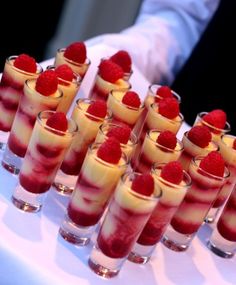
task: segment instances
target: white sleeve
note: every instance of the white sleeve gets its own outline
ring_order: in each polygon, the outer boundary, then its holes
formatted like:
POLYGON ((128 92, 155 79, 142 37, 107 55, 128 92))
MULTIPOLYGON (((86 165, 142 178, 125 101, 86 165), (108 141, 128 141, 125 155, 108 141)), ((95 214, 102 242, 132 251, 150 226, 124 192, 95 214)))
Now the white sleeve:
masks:
POLYGON ((218 6, 220 0, 144 0, 140 10, 140 12, 134 25, 118 34, 107 34, 99 36, 91 41, 90 44, 100 42, 112 47, 119 49, 126 49, 130 54, 134 63, 149 81, 157 83, 170 84, 179 70, 190 54, 193 48, 218 6))

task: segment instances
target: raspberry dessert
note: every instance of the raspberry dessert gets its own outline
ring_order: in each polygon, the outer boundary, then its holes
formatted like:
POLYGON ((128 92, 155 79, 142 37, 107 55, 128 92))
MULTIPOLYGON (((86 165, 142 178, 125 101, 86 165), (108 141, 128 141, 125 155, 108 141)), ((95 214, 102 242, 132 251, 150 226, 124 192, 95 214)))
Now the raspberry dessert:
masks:
POLYGON ((218 142, 219 147, 219 151, 222 156, 223 157, 230 172, 230 176, 227 181, 227 183, 223 186, 218 195, 217 198, 214 203, 205 220, 206 222, 210 223, 214 222, 219 211, 229 196, 233 189, 235 185, 236 179, 236 136, 226 134, 221 136, 221 138, 218 142))
POLYGON ((111 277, 117 275, 123 263, 130 252, 138 237, 156 205, 161 192, 154 191, 154 178, 149 174, 138 174, 133 172, 129 172, 122 176, 121 180, 117 187, 112 200, 110 204, 106 215, 97 237, 97 244, 92 251, 89 260, 89 266, 96 273, 107 277, 111 277))
POLYGON ((125 153, 128 159, 132 159, 131 158, 135 150, 135 148, 137 144, 137 138, 133 132, 132 133, 131 128, 126 125, 120 124, 116 124, 108 122, 104 122, 99 128, 99 130, 95 140, 96 143, 101 143, 110 137, 115 137, 120 143, 122 151, 125 153))
POLYGON ((2 165, 9 171, 14 173, 18 173, 22 162, 22 159, 25 155, 27 148, 31 135, 37 116, 40 111, 47 110, 56 110, 59 103, 62 97, 62 92, 58 88, 58 80, 56 75, 53 70, 47 70, 42 72, 37 79, 31 79, 26 81, 24 87, 23 91, 11 130, 7 144, 6 149, 3 155, 2 165))
POLYGON ((132 157, 132 166, 135 171, 142 173, 149 172, 151 169, 154 163, 166 163, 177 160, 181 154, 183 150, 183 145, 181 141, 177 139, 175 134, 168 130, 160 132, 156 129, 152 129, 147 132, 146 136, 142 145, 141 150, 138 157, 132 157))
POLYGON ((179 161, 173 161, 163 164, 156 164, 151 173, 156 183, 156 187, 162 191, 162 195, 138 239, 129 256, 129 260, 138 263, 146 263, 150 259, 151 255, 154 250, 156 245, 161 239, 166 229, 178 207, 182 201, 187 191, 191 184, 191 179, 189 175, 184 171, 179 161))
POLYGON ((92 144, 90 146, 77 180, 76 185, 69 203, 67 211, 67 216, 61 226, 60 231, 61 235, 67 240, 73 243, 83 245, 89 242, 90 237, 101 217, 121 175, 124 173, 127 167, 127 160, 126 156, 122 154, 120 143, 113 136, 101 144, 92 144))
POLYGON ((123 78, 128 81, 130 78, 133 72, 132 69, 132 60, 130 55, 127 51, 123 50, 119 50, 109 58, 110 60, 119 65, 122 69, 124 73, 124 74, 123 78))
POLYGON ((87 56, 87 50, 86 45, 82 42, 74 42, 70 44, 67 47, 58 49, 56 55, 54 64, 56 67, 60 65, 66 64, 77 74, 79 74, 82 79, 83 79, 91 63, 87 56))
POLYGON ((207 127, 203 125, 198 125, 200 126, 193 126, 189 131, 185 132, 183 136, 182 141, 184 148, 184 150, 181 155, 179 159, 183 167, 187 172, 192 158, 197 156, 200 155, 204 156, 208 154, 210 152, 215 150, 219 150, 219 146, 214 142, 212 140, 212 135, 210 131, 207 127))
POLYGON ((12 200, 15 206, 25 211, 34 212, 39 211, 42 206, 44 194, 49 190, 59 167, 62 161, 66 151, 70 145, 73 137, 77 129, 75 122, 67 119, 63 113, 52 111, 43 111, 38 114, 37 118, 22 166, 19 176, 19 183, 12 197, 12 200))
POLYGON ((60 169, 54 183, 55 188, 62 194, 71 194, 74 188, 76 180, 79 174, 81 168, 88 149, 89 145, 94 142, 100 126, 103 122, 110 119, 110 115, 107 111, 107 107, 105 101, 95 101, 88 99, 77 99, 75 107, 72 114, 72 118, 78 126, 78 132, 75 137, 64 159, 60 169))
POLYGON ((194 125, 204 125, 208 127, 212 134, 212 139, 215 141, 219 141, 222 134, 228 133, 231 129, 230 125, 227 121, 227 116, 225 112, 223 110, 219 109, 215 109, 209 112, 202 112, 198 114, 196 119, 194 123, 194 125))
POLYGON ((136 92, 132 91, 124 91, 112 90, 108 96, 107 105, 112 114, 112 122, 115 123, 121 123, 126 124, 132 129, 133 129, 137 121, 141 115, 144 108, 143 104, 142 104, 139 96, 136 92))
POLYGON ((23 93, 23 89, 25 80, 35 78, 43 71, 40 65, 36 63, 35 59, 26 54, 21 54, 17 56, 11 56, 8 58, 6 60, 3 72, 0 85, 0 131, 6 132, 10 131, 19 102, 20 98, 23 93))
POLYGON ((225 164, 226 163, 218 151, 213 151, 203 157, 201 156, 193 159, 189 167, 189 174, 192 180, 192 184, 180 205, 165 233, 163 243, 169 248, 175 251, 182 251, 187 250, 194 236, 204 221, 207 214, 214 202, 221 188, 226 182, 229 176, 229 171, 225 164))
POLYGON ((106 101, 110 92, 113 90, 120 90, 124 91, 128 90, 132 87, 131 86, 129 82, 123 79, 124 75, 124 73, 121 67, 112 61, 107 59, 103 59, 100 63, 98 67, 98 72, 96 76, 94 84, 90 92, 89 97, 93 99, 98 99, 106 101))

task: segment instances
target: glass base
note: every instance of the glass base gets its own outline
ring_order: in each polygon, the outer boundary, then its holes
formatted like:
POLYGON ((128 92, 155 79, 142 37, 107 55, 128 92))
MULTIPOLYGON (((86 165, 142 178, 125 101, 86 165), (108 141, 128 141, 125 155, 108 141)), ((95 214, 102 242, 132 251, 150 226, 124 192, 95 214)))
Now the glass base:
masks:
POLYGON ((84 227, 76 225, 66 214, 65 218, 62 223, 59 230, 59 234, 67 241, 70 243, 75 244, 73 245, 83 246, 87 245, 90 241, 91 237, 95 230, 96 226, 84 227))
POLYGON ((12 200, 12 202, 17 208, 26 212, 31 212, 31 213, 40 211, 41 210, 43 201, 45 197, 45 193, 41 194, 35 194, 27 191, 19 184, 18 184, 11 198, 12 200))
POLYGON ((184 234, 178 233, 180 232, 175 231, 171 225, 169 225, 162 239, 162 243, 168 248, 174 251, 178 252, 182 252, 187 250, 194 236, 194 234, 190 235, 184 234))
POLYGON ((125 260, 125 258, 111 258, 104 255, 97 245, 93 247, 93 248, 88 261, 88 264, 91 270, 98 275, 103 277, 106 278, 110 278, 114 277, 119 274, 121 268, 125 260))
POLYGON ((218 208, 211 208, 208 213, 207 216, 204 221, 209 224, 214 223, 216 219, 220 209, 218 208))
POLYGON ((128 258, 129 261, 140 264, 145 264, 149 261, 154 250, 156 246, 156 245, 151 246, 147 246, 141 245, 137 243, 136 243, 132 249, 132 250, 129 255, 128 258))
POLYGON ((16 155, 9 149, 8 145, 7 144, 4 152, 2 161, 2 165, 5 169, 11 173, 15 174, 19 174, 23 159, 23 158, 20 157, 16 155))
POLYGON ((65 174, 63 171, 59 170, 56 176, 54 181, 53 186, 58 193, 62 195, 71 195, 74 189, 78 176, 70 175, 65 174))

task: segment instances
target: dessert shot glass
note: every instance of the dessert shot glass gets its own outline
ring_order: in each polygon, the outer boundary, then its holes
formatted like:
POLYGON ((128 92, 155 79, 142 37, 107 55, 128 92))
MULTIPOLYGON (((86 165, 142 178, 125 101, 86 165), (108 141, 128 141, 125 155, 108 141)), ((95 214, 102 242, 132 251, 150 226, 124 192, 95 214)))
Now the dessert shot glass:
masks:
POLYGON ((191 185, 191 178, 187 172, 183 171, 183 178, 179 184, 173 183, 161 177, 161 172, 166 163, 156 163, 153 167, 151 173, 154 179, 157 188, 161 190, 162 194, 157 204, 140 235, 138 239, 132 249, 129 255, 128 259, 135 263, 143 264, 147 263, 150 259, 155 249, 157 244, 161 239, 166 229, 178 207, 182 201, 187 191, 191 185))
POLYGON ((5 150, 3 154, 2 165, 6 170, 14 174, 18 174, 20 170, 27 148, 32 132, 37 116, 40 111, 47 110, 56 110, 59 103, 63 95, 63 94, 58 88, 55 93, 50 96, 45 96, 36 91, 35 87, 36 85, 36 79, 30 79, 25 81, 23 93, 20 100, 19 104, 12 126, 7 143, 5 150))
POLYGON ((41 111, 38 115, 21 169, 19 175, 19 181, 17 187, 16 187, 12 196, 12 201, 15 206, 20 209, 27 212, 36 212, 40 211, 47 193, 51 186, 57 171, 70 144, 77 130, 77 126, 73 120, 68 119, 68 126, 66 131, 62 131, 47 125, 47 120, 51 118, 55 113, 54 111, 41 111))
POLYGON ((234 148, 234 143, 236 139, 236 136, 231 135, 227 134, 223 134, 218 142, 219 147, 219 151, 224 159, 228 168, 230 172, 230 176, 225 184, 220 191, 213 205, 207 215, 205 222, 209 223, 213 223, 216 219, 218 214, 222 208, 222 207, 228 198, 234 187, 236 182, 236 145, 234 148))
POLYGON ((41 66, 36 62, 36 72, 27 72, 14 66, 14 61, 19 57, 15 55, 7 58, 5 62, 4 68, 0 84, 0 149, 4 149, 6 145, 7 141, 17 109, 19 102, 20 98, 23 93, 24 82, 28 79, 36 78, 43 70, 41 66))
POLYGON ((189 174, 192 180, 192 184, 176 212, 173 217, 164 234, 162 242, 168 248, 175 251, 186 251, 189 247, 192 241, 200 227, 204 222, 205 217, 213 204, 220 190, 227 180, 230 174, 228 168, 225 166, 223 177, 214 175, 206 171, 200 167, 200 163, 203 157, 195 157, 191 162, 189 169, 189 174))
POLYGON ((235 187, 225 205, 223 210, 220 216, 208 242, 207 243, 208 248, 214 253, 219 256, 225 258, 231 258, 235 255, 236 249, 236 226, 235 228, 236 222, 236 189, 235 187))
POLYGON ((167 162, 178 160, 178 159, 181 154, 183 150, 183 145, 181 141, 177 139, 176 147, 173 149, 166 147, 162 145, 157 142, 157 139, 161 132, 160 132, 156 129, 150 129, 152 130, 148 130, 141 148, 140 152, 137 157, 133 157, 131 162, 132 168, 136 171, 141 173, 150 172, 152 167, 154 163, 169 163, 167 162))
POLYGON ((89 266, 95 273, 104 277, 109 278, 116 276, 120 271, 138 237, 151 214, 157 203, 162 192, 158 189, 150 196, 143 195, 136 192, 131 188, 132 182, 135 177, 142 174, 131 172, 127 172, 122 177, 116 189, 98 234, 96 244, 93 248, 88 261, 89 266))
POLYGON ((115 189, 120 177, 127 169, 128 160, 124 153, 117 164, 107 162, 96 155, 101 144, 95 144, 90 145, 85 159, 76 183, 75 188, 70 199, 65 217, 61 224, 59 231, 60 235, 66 240, 71 243, 82 246, 89 243, 91 236, 94 232, 96 227, 106 208, 108 202, 115 189))
POLYGON ((88 149, 89 145, 94 142, 100 126, 105 121, 110 120, 111 116, 110 112, 108 112, 105 118, 98 117, 87 112, 90 105, 96 101, 88 99, 78 99, 75 106, 72 114, 72 118, 78 126, 78 131, 69 149, 66 154, 61 166, 57 174, 53 185, 55 189, 59 194, 66 195, 70 195, 74 188, 84 160, 88 149))

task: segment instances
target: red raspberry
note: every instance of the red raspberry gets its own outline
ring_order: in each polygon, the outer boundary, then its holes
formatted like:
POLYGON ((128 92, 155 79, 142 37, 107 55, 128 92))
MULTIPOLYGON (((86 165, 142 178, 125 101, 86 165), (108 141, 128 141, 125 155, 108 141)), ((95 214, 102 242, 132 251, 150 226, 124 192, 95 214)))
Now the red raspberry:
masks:
POLYGON ((27 72, 34 73, 37 71, 37 65, 35 59, 26 54, 20 54, 15 60, 13 64, 15 67, 19 69, 27 72))
POLYGON ((223 177, 225 164, 224 160, 220 153, 216 151, 213 151, 211 152, 201 160, 200 164, 200 168, 209 173, 216 176, 223 177))
POLYGON ((136 176, 132 183, 131 188, 133 190, 138 193, 142 195, 149 196, 150 196, 153 194, 154 190, 154 180, 152 176, 150 174, 146 173, 144 174, 143 174, 136 176))
POLYGON ((122 103, 130 107, 137 108, 139 108, 141 104, 141 101, 138 94, 136 92, 132 91, 127 91, 124 95, 122 99, 122 103))
POLYGON ((157 138, 157 143, 160 145, 170 149, 175 149, 175 148, 177 144, 177 140, 176 135, 172 132, 167 130, 162 132, 161 132, 157 138))
POLYGON ((105 102, 101 100, 96 100, 98 101, 92 101, 87 110, 87 114, 93 115, 91 116, 87 115, 91 120, 96 121, 97 121, 97 118, 105 118, 105 117, 107 113, 107 106, 105 102))
POLYGON ((67 130, 68 126, 67 118, 63 112, 57 112, 52 115, 52 116, 47 119, 46 124, 48 126, 54 129, 65 132, 67 130))
POLYGON ((60 78, 64 80, 72 82, 74 75, 73 77, 73 72, 71 68, 71 67, 66 64, 63 64, 55 68, 56 76, 57 74, 58 78, 60 78))
POLYGON ((163 116, 169 119, 173 119, 177 117, 179 114, 179 102, 173 97, 168 97, 160 100, 158 105, 159 107, 159 113, 163 116))
MULTIPOLYGON (((156 94, 157 95, 162 98, 174 97, 173 96, 173 95, 170 88, 167 86, 161 86, 161 87, 157 89, 156 94)), ((157 101, 161 98, 156 97, 155 98, 157 101)))
POLYGON ((233 145, 233 149, 235 149, 236 151, 236 139, 234 139, 233 145))
POLYGON ((227 120, 227 116, 226 114, 223 110, 219 109, 216 109, 212 111, 203 116, 203 118, 202 119, 209 124, 219 129, 224 129, 227 120))
POLYGON ((56 92, 58 87, 58 79, 56 74, 55 71, 51 70, 46 70, 40 74, 36 81, 36 85, 35 87, 36 91, 45 96, 49 96, 56 92))
POLYGON ((110 61, 111 60, 117 64, 122 68, 124 72, 130 72, 131 70, 132 61, 130 56, 128 52, 124 50, 120 50, 112 56, 110 57, 110 61))
POLYGON ((115 137, 119 142, 123 144, 127 144, 128 141, 130 137, 131 132, 131 128, 126 125, 122 125, 124 126, 116 126, 112 128, 107 132, 106 136, 109 137, 115 137))
POLYGON ((64 57, 77 63, 81 63, 81 64, 85 62, 87 56, 86 47, 84 43, 85 42, 75 42, 73 43, 72 43, 66 48, 64 53, 64 57))
POLYGON ((161 173, 161 177, 167 181, 172 183, 175 184, 180 184, 180 183, 183 179, 183 169, 181 163, 178 161, 174 161, 167 163, 162 169, 161 173))
POLYGON ((106 81, 113 83, 114 83, 119 79, 123 78, 124 74, 124 73, 121 67, 115 63, 110 60, 102 60, 98 68, 99 68, 99 73, 102 78, 106 81))
POLYGON ((210 131, 207 127, 202 125, 203 126, 195 126, 190 129, 187 134, 188 139, 193 143, 198 146, 202 148, 204 148, 208 146, 212 138, 211 132, 210 131))
POLYGON ((116 164, 118 163, 120 159, 122 154, 120 145, 119 141, 115 138, 113 137, 111 137, 109 138, 101 144, 97 152, 97 156, 101 159, 109 163, 116 164))

